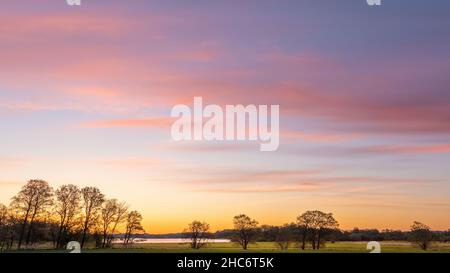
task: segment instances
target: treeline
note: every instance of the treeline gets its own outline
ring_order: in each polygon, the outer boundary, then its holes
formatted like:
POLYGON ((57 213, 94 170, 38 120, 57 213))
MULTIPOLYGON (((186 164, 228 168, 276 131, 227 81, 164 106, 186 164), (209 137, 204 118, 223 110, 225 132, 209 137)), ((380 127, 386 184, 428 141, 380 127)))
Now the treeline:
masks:
POLYGON ((297 217, 297 221, 293 223, 287 224, 281 226, 259 225, 257 221, 246 215, 241 215, 235 216, 233 220, 234 228, 210 233, 209 226, 206 222, 194 221, 185 229, 183 233, 185 237, 190 239, 191 247, 198 249, 206 245, 211 238, 228 239, 241 245, 243 249, 247 249, 249 244, 257 241, 262 242, 276 242, 280 249, 284 250, 295 247, 303 250, 307 248, 315 249, 319 249, 325 246, 325 242, 348 241, 409 241, 415 244, 423 250, 427 250, 433 241, 442 242, 450 242, 450 229, 447 231, 432 231, 430 227, 420 222, 414 222, 411 226, 410 231, 390 230, 388 229, 380 231, 376 229, 361 229, 356 228, 351 231, 344 231, 339 229, 339 225, 331 213, 326 213, 319 211, 307 211, 297 217))
POLYGON ((206 245, 209 239, 216 237, 217 238, 229 239, 234 242, 238 243, 244 250, 248 249, 250 244, 257 241, 267 241, 276 242, 281 249, 288 249, 295 241, 303 251, 310 246, 313 249, 320 249, 330 237, 333 234, 338 231, 339 225, 332 213, 326 213, 317 211, 308 211, 298 216, 296 223, 288 224, 281 226, 266 226, 268 225, 259 226, 259 222, 244 214, 238 215, 233 218, 234 229, 217 232, 213 234, 209 232, 209 226, 206 222, 194 221, 184 230, 185 237, 190 239, 192 248, 198 249, 206 245))
MULTIPOLYGON (((381 230, 375 229, 364 229, 354 228, 353 230, 347 231, 341 230, 339 229, 331 231, 327 234, 327 239, 332 242, 341 241, 409 241, 411 237, 411 231, 392 230, 388 229, 381 230)), ((262 242, 274 242, 281 231, 287 227, 267 225, 260 225, 256 231, 256 240, 262 242)), ((446 231, 431 231, 432 236, 434 241, 443 242, 450 242, 450 230, 446 231)), ((220 230, 212 234, 212 238, 231 239, 235 231, 231 229, 220 230)), ((295 224, 290 224, 291 233, 294 234, 298 232, 295 224)))
POLYGON ((45 180, 30 180, 11 200, 9 207, 0 203, 0 251, 33 247, 38 242, 51 242, 55 248, 64 248, 69 241, 79 241, 82 248, 88 244, 100 248, 110 247, 113 242, 114 236, 120 229, 125 230, 123 241, 125 245, 132 243, 136 235, 144 232, 141 222, 143 216, 137 211, 131 211, 126 203, 113 199, 108 199, 97 187, 89 187, 79 188, 74 185, 64 185, 54 190, 45 180))

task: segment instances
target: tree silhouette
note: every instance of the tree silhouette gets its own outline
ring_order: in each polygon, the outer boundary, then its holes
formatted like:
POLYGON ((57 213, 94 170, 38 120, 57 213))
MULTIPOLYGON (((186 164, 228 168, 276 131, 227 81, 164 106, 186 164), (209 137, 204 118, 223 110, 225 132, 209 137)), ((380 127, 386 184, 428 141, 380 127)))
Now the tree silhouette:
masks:
POLYGON ((234 228, 237 233, 237 242, 241 245, 244 250, 247 250, 248 246, 248 245, 254 238, 255 233, 258 223, 257 221, 244 214, 242 214, 234 217, 233 221, 234 225, 234 228))
POLYGON ((314 210, 316 211, 308 211, 304 213, 297 218, 297 223, 302 233, 302 249, 305 249, 305 245, 308 238, 310 238, 313 249, 320 249, 320 246, 324 238, 324 233, 331 230, 337 229, 339 226, 338 222, 333 217, 332 213, 323 213, 325 212, 314 210))
POLYGON ((107 246, 110 246, 112 243, 113 237, 115 233, 118 226, 125 222, 127 218, 128 206, 125 202, 118 202, 117 200, 113 199, 116 204, 115 203, 116 209, 115 214, 113 218, 114 218, 112 224, 113 226, 107 240, 107 246))
POLYGON ((308 211, 297 217, 297 223, 301 232, 302 238, 301 236, 302 242, 301 246, 302 250, 304 250, 306 246, 306 242, 308 237, 308 235, 314 224, 315 219, 315 215, 312 211, 308 211))
POLYGON ((432 233, 429 226, 426 225, 420 222, 415 221, 411 227, 411 240, 415 243, 423 250, 427 250, 432 240, 432 233))
POLYGON ((65 237, 68 231, 72 228, 75 223, 75 218, 79 213, 81 208, 80 204, 81 200, 81 192, 77 186, 73 185, 62 185, 56 190, 55 194, 56 198, 55 203, 55 211, 58 216, 59 227, 56 244, 57 248, 61 248, 63 246, 63 242, 65 242, 65 237))
POLYGON ((205 246, 207 242, 210 237, 210 232, 209 234, 210 225, 205 222, 201 222, 196 220, 194 221, 188 225, 188 228, 183 231, 185 237, 189 239, 190 241, 190 245, 192 249, 199 249, 205 246))
POLYGON ((118 224, 125 220, 125 214, 127 210, 127 206, 123 203, 119 203, 118 199, 107 199, 103 204, 101 210, 101 217, 102 239, 102 248, 105 248, 109 244, 108 242, 112 237, 118 224))
POLYGON ((11 206, 15 208, 22 218, 22 222, 21 229, 19 234, 18 249, 20 249, 24 238, 27 226, 28 226, 28 231, 26 235, 26 244, 29 244, 34 223, 36 219, 40 214, 44 212, 47 207, 52 204, 53 190, 46 181, 42 180, 30 180, 27 184, 23 186, 21 190, 17 195, 12 198, 11 206))
POLYGON ((98 214, 101 207, 104 201, 104 196, 98 188, 92 187, 86 187, 81 189, 83 204, 84 215, 83 221, 81 245, 81 248, 83 248, 86 240, 86 237, 90 229, 97 223, 98 219, 98 214))
POLYGON ((141 224, 142 218, 141 214, 137 211, 131 211, 131 212, 127 214, 126 223, 126 229, 124 241, 124 244, 127 245, 132 243, 134 238, 133 235, 137 232, 145 232, 144 229, 141 224))

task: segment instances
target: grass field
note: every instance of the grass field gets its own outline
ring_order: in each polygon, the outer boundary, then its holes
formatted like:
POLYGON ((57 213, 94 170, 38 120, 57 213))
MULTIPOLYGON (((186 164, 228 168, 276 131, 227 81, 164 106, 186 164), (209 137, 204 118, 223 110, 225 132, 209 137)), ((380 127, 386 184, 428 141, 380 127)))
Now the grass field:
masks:
MULTIPOLYGON (((130 248, 124 248, 119 245, 108 249, 84 249, 82 253, 369 253, 366 249, 366 242, 345 242, 327 243, 325 247, 319 250, 307 249, 303 251, 298 248, 295 244, 292 244, 289 249, 283 251, 279 250, 276 244, 271 242, 259 242, 250 245, 248 250, 244 251, 236 243, 212 243, 205 247, 199 250, 194 250, 189 248, 188 244, 183 243, 137 244, 130 248)), ((450 243, 434 243, 429 250, 423 251, 408 242, 381 242, 381 253, 450 253, 450 243)), ((44 252, 53 253, 63 253, 68 251, 54 250, 48 248, 48 246, 42 245, 38 249, 30 250, 23 250, 19 252, 27 252, 40 253, 44 252)))

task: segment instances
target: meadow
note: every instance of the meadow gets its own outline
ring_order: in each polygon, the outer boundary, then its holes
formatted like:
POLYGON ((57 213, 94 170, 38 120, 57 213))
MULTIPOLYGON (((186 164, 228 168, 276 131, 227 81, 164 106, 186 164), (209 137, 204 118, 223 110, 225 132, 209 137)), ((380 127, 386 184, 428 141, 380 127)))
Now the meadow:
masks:
MULTIPOLYGON (((122 245, 115 245, 111 248, 101 249, 97 249, 91 248, 83 249, 82 253, 367 253, 370 251, 366 249, 367 242, 342 242, 328 243, 322 249, 316 250, 308 249, 304 250, 300 250, 296 244, 292 244, 288 250, 280 250, 275 242, 259 242, 249 245, 249 250, 244 250, 238 245, 234 243, 211 243, 199 250, 190 249, 188 244, 184 243, 165 243, 135 244, 130 247, 122 247, 122 245)), ((425 251, 421 250, 416 246, 408 242, 390 241, 381 242, 381 253, 450 253, 450 243, 433 243, 429 250, 425 251)), ((32 250, 21 250, 22 253, 66 253, 69 251, 51 249, 49 245, 42 245, 32 250)))

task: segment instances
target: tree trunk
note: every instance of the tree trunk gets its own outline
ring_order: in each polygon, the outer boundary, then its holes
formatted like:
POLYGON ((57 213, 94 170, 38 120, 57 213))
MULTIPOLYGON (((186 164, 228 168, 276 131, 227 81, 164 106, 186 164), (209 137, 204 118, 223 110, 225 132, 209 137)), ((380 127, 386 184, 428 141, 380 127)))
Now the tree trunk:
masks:
POLYGON ((315 231, 312 233, 311 240, 313 250, 317 249, 316 248, 316 235, 315 231))
POLYGON ((31 234, 33 226, 34 221, 36 214, 36 210, 35 210, 30 220, 30 223, 29 228, 27 233, 26 244, 27 245, 31 244, 30 243, 31 238, 31 234))
POLYGON ((81 242, 80 247, 83 248, 85 242, 88 229, 89 219, 88 217, 87 217, 84 224, 82 238, 81 242))
POLYGON ((31 209, 31 205, 30 205, 27 210, 22 226, 21 231, 19 237, 18 245, 18 249, 20 249, 23 239, 25 232, 26 226, 28 222, 28 219, 29 213, 31 209))
POLYGON ((307 229, 305 228, 303 233, 302 244, 302 250, 305 250, 306 244, 307 233, 307 229))
POLYGON ((63 225, 62 222, 59 228, 58 234, 56 242, 56 248, 60 248, 61 246, 61 240, 63 229, 63 225))
POLYGON ((107 240, 107 232, 108 231, 104 230, 103 235, 102 244, 102 248, 105 248, 107 240))
POLYGON ((80 246, 82 249, 83 247, 85 242, 90 220, 92 209, 92 204, 89 204, 89 205, 86 211, 86 218, 84 223, 82 239, 80 246))
POLYGON ((82 238, 80 246, 82 249, 84 246, 84 244, 86 239, 87 227, 85 226, 83 230, 82 238))
POLYGON ((321 235, 321 231, 319 228, 318 232, 317 241, 317 249, 320 249, 320 245, 321 235))

